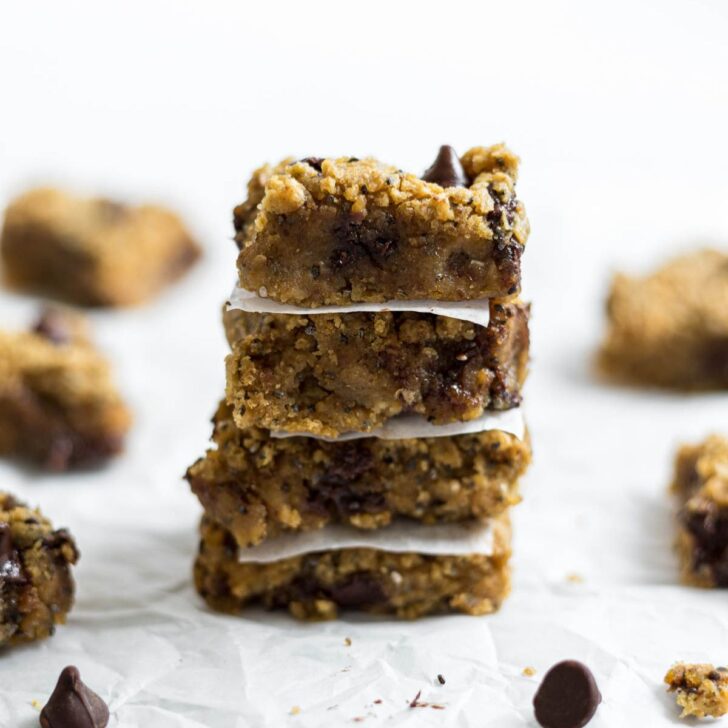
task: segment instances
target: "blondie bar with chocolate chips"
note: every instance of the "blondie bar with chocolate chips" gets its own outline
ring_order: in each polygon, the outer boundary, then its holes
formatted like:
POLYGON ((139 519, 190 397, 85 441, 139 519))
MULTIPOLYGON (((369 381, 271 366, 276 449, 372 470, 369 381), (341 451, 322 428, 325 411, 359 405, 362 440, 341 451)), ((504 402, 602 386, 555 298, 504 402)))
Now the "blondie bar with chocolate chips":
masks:
POLYGON ((228 325, 228 336, 238 337, 227 360, 227 398, 239 427, 258 427, 332 437, 351 431, 369 432, 399 414, 420 414, 436 425, 475 419, 489 410, 505 410, 518 406, 527 371, 529 343, 527 304, 490 302, 490 321, 487 327, 444 316, 407 312, 396 312, 289 315, 236 312, 236 325, 228 325))
POLYGON ((241 286, 278 301, 309 306, 411 299, 432 299, 450 301, 512 296, 520 292, 521 259, 530 228, 523 205, 515 195, 519 159, 503 145, 472 148, 459 158, 451 147, 442 147, 434 164, 420 177, 373 159, 309 157, 298 161, 288 159, 275 166, 267 165, 255 171, 248 185, 248 198, 234 209, 235 239, 240 249, 238 264, 241 286))
POLYGON ((164 286, 182 276, 199 257, 201 250, 176 214, 155 205, 130 206, 105 199, 78 197, 58 189, 40 188, 30 191, 13 201, 7 209, 0 242, 0 253, 5 281, 12 287, 87 306, 123 306, 142 302, 156 295, 164 286))
POLYGON ((71 567, 78 560, 78 553, 73 540, 66 530, 54 530, 51 524, 39 511, 30 509, 7 493, 0 493, 0 647, 44 638, 53 634, 57 624, 63 623, 73 603, 74 589, 71 567))
POLYGON ((59 309, 50 309, 43 314, 32 331, 0 331, 0 454, 25 458, 51 470, 93 466, 120 452, 131 421, 131 417, 114 384, 108 362, 89 342, 84 321, 81 317, 59 309))
POLYGON ((690 584, 706 587, 728 587, 728 439, 715 435, 697 445, 685 445, 678 452, 672 489, 680 501, 680 508, 678 513, 679 529, 677 544, 681 560, 684 580, 690 584))
POLYGON ((390 552, 373 548, 344 548, 309 553, 271 562, 240 561, 237 541, 228 531, 207 517, 202 519, 199 551, 194 571, 197 590, 213 609, 235 613, 250 604, 259 603, 268 608, 286 608, 299 619, 332 619, 343 609, 393 615, 402 618, 415 618, 430 614, 456 612, 478 615, 495 611, 507 595, 510 587, 508 560, 510 555, 510 526, 506 515, 493 520, 493 543, 491 555, 434 555, 390 552))
POLYGON ((612 378, 631 383, 687 390, 728 389, 728 253, 712 250, 703 250, 684 255, 670 261, 657 271, 644 277, 632 277, 620 274, 613 281, 607 304, 608 328, 598 359, 601 371, 612 378))
POLYGON ((228 406, 221 404, 216 414, 213 439, 216 446, 187 470, 187 480, 209 516, 228 530, 240 546, 252 546, 281 533, 314 530, 332 523, 343 523, 366 530, 386 526, 394 519, 403 517, 429 524, 495 517, 520 500, 518 482, 530 462, 530 444, 506 432, 496 430, 455 436, 390 440, 371 437, 347 441, 330 442, 308 437, 272 438, 267 430, 256 428, 238 429, 228 406))

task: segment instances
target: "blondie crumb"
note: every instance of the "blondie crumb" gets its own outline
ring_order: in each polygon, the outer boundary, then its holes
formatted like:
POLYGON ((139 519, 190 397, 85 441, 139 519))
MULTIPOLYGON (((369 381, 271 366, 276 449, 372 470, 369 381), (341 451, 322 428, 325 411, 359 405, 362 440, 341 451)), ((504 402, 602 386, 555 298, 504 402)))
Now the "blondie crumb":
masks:
POLYGON ((69 533, 65 529, 54 530, 50 522, 37 510, 32 510, 9 494, 0 492, 0 647, 44 638, 54 634, 56 624, 62 624, 73 604, 74 584, 70 567, 78 560, 78 552, 69 533))
POLYGON ((679 499, 680 505, 678 520, 679 527, 677 545, 681 560, 683 578, 686 583, 703 587, 728 587, 728 439, 714 434, 700 444, 682 446, 677 455, 672 490, 679 499))
POLYGON ((669 691, 675 693, 677 703, 682 709, 681 718, 692 716, 699 718, 710 717, 719 718, 728 712, 728 668, 722 667, 716 668, 709 664, 696 664, 676 663, 667 673, 664 679, 669 691))
POLYGON ((213 441, 217 447, 188 468, 186 478, 208 514, 229 531, 240 546, 254 545, 284 532, 314 530, 331 523, 343 523, 362 529, 378 529, 403 516, 427 524, 481 520, 496 516, 519 501, 518 481, 530 463, 530 446, 513 435, 495 430, 459 436, 395 440, 368 438, 332 443, 309 437, 272 438, 267 430, 256 428, 238 429, 228 406, 221 404, 214 419, 213 441))
POLYGON ((506 515, 493 520, 493 555, 448 556, 390 552, 369 548, 349 548, 311 553, 268 563, 240 562, 238 543, 230 533, 207 517, 202 519, 200 548, 195 566, 195 583, 198 591, 212 608, 227 612, 237 612, 253 602, 270 609, 285 608, 296 618, 307 620, 336 619, 340 608, 390 615, 410 619, 428 614, 458 612, 475 615, 491 613, 497 609, 509 591, 510 524, 506 515))
POLYGON ((23 457, 51 470, 94 466, 120 452, 131 421, 130 415, 113 382, 108 362, 96 351, 88 340, 85 318, 60 309, 49 309, 40 318, 32 330, 25 332, 0 331, 0 454, 23 457))
POLYGON ((613 281, 607 305, 608 330, 599 355, 599 368, 610 377, 632 383, 688 390, 728 388, 728 254, 714 250, 703 250, 678 257, 651 274, 640 278, 618 274, 613 281))
POLYGON ((506 410, 519 405, 528 365, 528 304, 490 302, 490 324, 486 327, 444 316, 409 312, 395 312, 292 315, 231 312, 226 328, 234 343, 227 361, 227 399, 233 408, 235 419, 239 427, 258 427, 334 437, 349 431, 369 432, 396 415, 416 413, 437 424, 475 419, 488 410, 506 410))
POLYGON ((452 149, 444 146, 432 167, 421 177, 368 158, 324 158, 287 159, 276 166, 267 165, 255 171, 248 185, 248 198, 234 210, 240 286, 283 302, 307 306, 401 299, 463 300, 512 296, 520 291, 520 262, 529 231, 525 210, 515 193, 519 159, 502 145, 472 148, 459 159, 452 149))
POLYGON ((148 205, 133 207, 105 199, 77 197, 58 189, 42 188, 29 191, 12 202, 7 208, 0 244, 5 281, 14 288, 35 292, 84 306, 122 306, 140 303, 154 296, 164 286, 182 276, 200 256, 201 250, 176 214, 160 207, 148 205))

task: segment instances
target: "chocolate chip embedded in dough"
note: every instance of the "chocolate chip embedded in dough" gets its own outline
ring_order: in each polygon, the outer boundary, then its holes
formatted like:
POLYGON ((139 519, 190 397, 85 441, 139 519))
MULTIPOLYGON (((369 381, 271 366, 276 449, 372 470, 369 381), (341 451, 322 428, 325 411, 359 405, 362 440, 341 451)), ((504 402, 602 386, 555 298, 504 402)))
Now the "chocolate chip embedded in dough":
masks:
POLYGON ((40 721, 42 728, 104 728, 108 725, 109 717, 109 711, 105 702, 82 682, 78 669, 73 666, 68 666, 61 672, 56 686, 46 705, 41 712, 40 721))
POLYGON ((543 728, 584 728, 594 715, 601 700, 601 696, 593 676, 588 667, 575 660, 566 660, 555 665, 547 672, 533 700, 536 719, 543 728))
POLYGON ((12 540, 12 536, 9 524, 4 522, 0 524, 0 587, 3 583, 8 584, 23 584, 27 581, 23 571, 23 566, 18 552, 15 548, 12 540))
POLYGON ((434 162, 425 172, 421 178, 425 181, 435 183, 445 187, 451 187, 466 186, 470 183, 465 173, 459 158, 453 147, 446 145, 442 145, 434 162))

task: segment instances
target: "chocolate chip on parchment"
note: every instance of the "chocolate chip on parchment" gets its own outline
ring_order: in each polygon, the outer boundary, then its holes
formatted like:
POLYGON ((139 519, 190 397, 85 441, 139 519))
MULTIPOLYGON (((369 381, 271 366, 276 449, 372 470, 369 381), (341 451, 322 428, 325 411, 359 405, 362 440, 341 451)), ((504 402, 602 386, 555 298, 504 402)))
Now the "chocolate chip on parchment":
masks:
POLYGON ((43 728, 104 728, 108 725, 109 717, 109 710, 103 699, 85 685, 82 681, 78 669, 73 666, 67 666, 60 674, 56 687, 40 714, 40 723, 43 728))
POLYGON ((536 720, 544 728, 582 728, 587 725, 595 713, 602 698, 591 671, 583 664, 574 660, 566 660, 555 665, 547 672, 533 700, 536 720))
POLYGON ((425 181, 435 183, 445 187, 467 186, 469 182, 458 156, 453 147, 446 145, 442 145, 434 162, 425 172, 421 178, 425 181))

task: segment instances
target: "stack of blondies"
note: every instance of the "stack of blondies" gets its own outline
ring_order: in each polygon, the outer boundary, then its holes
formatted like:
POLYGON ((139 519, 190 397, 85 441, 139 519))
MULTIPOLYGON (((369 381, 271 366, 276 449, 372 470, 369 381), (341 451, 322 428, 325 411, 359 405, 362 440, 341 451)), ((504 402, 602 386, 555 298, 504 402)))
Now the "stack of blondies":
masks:
POLYGON ((442 147, 433 165, 420 177, 367 158, 289 160, 257 170, 248 184, 248 198, 234 210, 239 280, 223 316, 229 343, 226 396, 214 416, 213 449, 188 469, 187 479, 205 509, 194 576, 198 590, 214 608, 233 612, 250 603, 287 608, 298 618, 331 618, 342 608, 411 617, 448 611, 482 614, 496 610, 509 591, 510 507, 519 501, 519 480, 530 462, 530 447, 519 404, 529 358, 528 305, 519 301, 521 260, 529 229, 524 207, 514 194, 519 160, 504 146, 471 149, 459 158, 451 147, 442 147))

